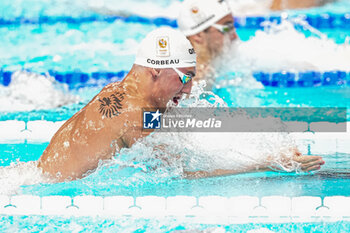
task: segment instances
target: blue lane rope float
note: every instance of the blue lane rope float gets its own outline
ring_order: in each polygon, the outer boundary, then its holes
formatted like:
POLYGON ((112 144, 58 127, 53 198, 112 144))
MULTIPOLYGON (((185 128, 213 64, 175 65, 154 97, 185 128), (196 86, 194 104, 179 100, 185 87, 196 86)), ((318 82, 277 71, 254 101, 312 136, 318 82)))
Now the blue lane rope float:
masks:
MULTIPOLYGON (((41 75, 49 75, 59 82, 64 83, 69 85, 69 87, 73 88, 97 84, 105 84, 109 82, 121 81, 126 75, 128 71, 108 72, 98 72, 86 73, 78 71, 68 72, 59 72, 50 70, 46 73, 41 73, 41 75)), ((0 84, 4 86, 9 86, 11 82, 12 76, 15 72, 0 70, 0 84)), ((27 71, 30 72, 32 71, 27 71)))
MULTIPOLYGON (((96 22, 94 21, 112 23, 118 20, 135 23, 150 24, 160 26, 170 26, 176 28, 177 26, 176 20, 163 17, 149 18, 136 15, 126 16, 128 17, 120 16, 114 16, 92 15, 94 16, 80 17, 78 18, 66 16, 42 16, 35 18, 27 18, 19 17, 8 19, 0 18, 0 26, 6 26, 26 24, 50 24, 61 23, 78 24, 96 22)), ((350 12, 345 14, 331 14, 309 15, 292 15, 288 17, 293 18, 299 17, 305 20, 313 27, 320 29, 341 28, 350 29, 350 12)), ((262 23, 266 21, 279 23, 282 21, 282 17, 278 15, 271 15, 273 16, 243 17, 235 17, 235 26, 238 28, 261 28, 263 27, 262 23)))
MULTIPOLYGON (((257 81, 261 82, 264 86, 293 88, 294 87, 307 87, 330 86, 342 86, 346 85, 350 86, 350 72, 342 71, 327 71, 325 72, 311 71, 295 73, 282 71, 282 72, 269 73, 265 72, 254 72, 253 76, 257 81)), ((55 78, 56 81, 67 84, 72 88, 82 87, 97 84, 105 84, 109 82, 121 81, 126 75, 128 71, 108 72, 100 72, 86 73, 78 71, 64 73, 55 71, 48 71, 49 75, 55 78)), ((11 82, 11 77, 14 72, 8 71, 0 70, 0 84, 7 87, 11 82)), ((43 72, 42 75, 46 75, 43 72)))
POLYGON ((31 19, 26 18, 18 17, 10 19, 6 19, 0 18, 0 26, 5 26, 27 24, 51 24, 60 23, 79 24, 95 22, 103 22, 112 23, 118 20, 126 22, 148 24, 153 24, 159 26, 166 26, 177 27, 176 19, 163 18, 165 17, 149 18, 135 15, 127 16, 128 17, 120 16, 107 16, 95 15, 97 16, 80 17, 78 18, 66 16, 41 16, 37 18, 29 18, 31 19))
POLYGON ((11 80, 12 72, 8 71, 4 71, 0 70, 0 84, 5 85, 3 86, 8 86, 10 84, 11 80))
POLYGON ((271 73, 261 72, 255 72, 253 75, 256 80, 261 82, 264 86, 279 87, 307 87, 330 86, 339 86, 350 85, 350 73, 343 71, 329 71, 321 73, 322 72, 313 71, 301 72, 297 73, 287 72, 282 71, 282 72, 271 73))

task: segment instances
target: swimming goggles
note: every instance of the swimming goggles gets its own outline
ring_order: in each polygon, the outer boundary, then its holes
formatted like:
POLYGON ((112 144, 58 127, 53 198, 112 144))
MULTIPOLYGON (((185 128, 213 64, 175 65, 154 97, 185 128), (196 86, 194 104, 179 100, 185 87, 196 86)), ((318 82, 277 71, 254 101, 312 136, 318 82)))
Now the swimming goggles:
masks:
POLYGON ((218 30, 222 33, 225 34, 230 32, 234 32, 235 30, 234 23, 231 23, 229 24, 222 25, 218 24, 213 24, 212 27, 216 28, 218 30))
POLYGON ((179 75, 180 81, 184 84, 185 84, 191 81, 191 79, 196 75, 192 72, 189 72, 185 74, 176 68, 173 68, 174 71, 179 75))

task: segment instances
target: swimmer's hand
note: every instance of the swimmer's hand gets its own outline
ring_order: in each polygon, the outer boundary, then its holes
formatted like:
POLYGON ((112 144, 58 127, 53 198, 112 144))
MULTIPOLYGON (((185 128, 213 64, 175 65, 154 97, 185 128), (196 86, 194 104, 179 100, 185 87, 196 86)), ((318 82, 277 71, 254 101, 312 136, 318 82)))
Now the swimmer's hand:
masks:
POLYGON ((300 165, 301 170, 307 172, 318 170, 322 167, 321 166, 325 164, 324 160, 319 156, 307 156, 299 154, 296 154, 293 158, 294 161, 299 163, 300 165))
POLYGON ((299 163, 301 170, 305 172, 315 171, 320 169, 322 165, 326 164, 325 163, 321 156, 312 156, 302 155, 302 154, 297 148, 293 148, 294 155, 293 157, 293 161, 299 163))
MULTIPOLYGON (((302 155, 302 153, 296 148, 290 148, 289 152, 290 151, 293 153, 292 158, 289 158, 283 154, 282 154, 281 158, 279 162, 279 166, 272 165, 268 166, 268 169, 274 171, 285 171, 290 172, 294 170, 296 162, 298 164, 298 168, 305 172, 315 171, 320 169, 322 165, 326 164, 325 163, 321 156, 314 156, 302 155)), ((267 160, 271 162, 273 161, 272 157, 271 160, 267 160)))

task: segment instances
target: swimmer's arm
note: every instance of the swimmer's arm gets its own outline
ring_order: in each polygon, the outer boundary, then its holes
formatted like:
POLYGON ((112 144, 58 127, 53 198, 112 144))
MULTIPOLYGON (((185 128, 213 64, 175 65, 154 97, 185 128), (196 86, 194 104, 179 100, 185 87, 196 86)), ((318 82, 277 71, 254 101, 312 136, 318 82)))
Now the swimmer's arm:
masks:
POLYGON ((225 176, 241 174, 247 173, 260 172, 271 171, 273 170, 269 168, 269 165, 271 165, 271 161, 267 161, 262 164, 256 164, 249 166, 240 167, 235 169, 216 169, 212 171, 184 171, 184 174, 185 178, 191 179, 204 178, 210 177, 225 176))
MULTIPOLYGON (((185 178, 191 179, 211 177, 221 176, 225 176, 238 174, 255 172, 276 171, 285 171, 271 165, 271 162, 268 162, 267 165, 256 166, 252 166, 243 168, 233 169, 232 170, 228 169, 218 169, 211 171, 184 171, 185 178)), ((302 155, 297 153, 294 157, 293 160, 299 164, 302 171, 307 172, 319 170, 325 163, 322 158, 323 157, 317 156, 308 156, 302 155)))
POLYGON ((211 177, 225 176, 241 174, 246 173, 259 172, 268 171, 268 168, 258 167, 254 166, 250 166, 252 167, 248 167, 239 169, 218 169, 211 171, 184 171, 184 174, 185 178, 190 179, 206 178, 211 177))

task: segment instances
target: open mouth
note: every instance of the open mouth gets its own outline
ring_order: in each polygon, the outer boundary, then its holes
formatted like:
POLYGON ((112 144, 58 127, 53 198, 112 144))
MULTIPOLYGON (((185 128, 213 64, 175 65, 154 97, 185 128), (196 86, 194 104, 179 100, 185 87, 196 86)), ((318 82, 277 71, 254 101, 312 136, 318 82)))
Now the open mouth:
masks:
POLYGON ((176 104, 174 105, 178 105, 180 98, 181 97, 173 97, 173 102, 176 104))

